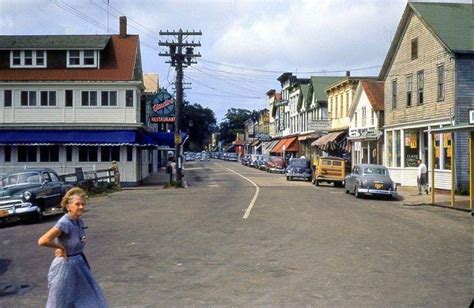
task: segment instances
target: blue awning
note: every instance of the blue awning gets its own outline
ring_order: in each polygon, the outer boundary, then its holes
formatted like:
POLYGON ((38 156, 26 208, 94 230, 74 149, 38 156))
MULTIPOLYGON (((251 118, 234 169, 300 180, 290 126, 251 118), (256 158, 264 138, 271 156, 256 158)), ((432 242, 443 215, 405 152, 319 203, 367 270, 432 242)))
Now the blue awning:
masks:
MULTIPOLYGON (((170 144, 167 140, 168 137, 164 135, 153 139, 148 132, 137 130, 0 130, 0 144, 5 145, 76 145, 99 146, 118 146, 122 145, 139 146, 156 146, 170 144)), ((173 134, 169 133, 172 139, 173 134)))

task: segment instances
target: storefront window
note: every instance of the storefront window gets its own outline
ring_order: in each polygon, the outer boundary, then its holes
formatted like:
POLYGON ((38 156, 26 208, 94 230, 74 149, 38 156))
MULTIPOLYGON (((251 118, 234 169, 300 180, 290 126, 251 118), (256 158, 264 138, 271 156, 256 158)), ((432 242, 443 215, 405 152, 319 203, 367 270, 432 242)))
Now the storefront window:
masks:
POLYGON ((388 167, 392 167, 393 165, 393 155, 392 146, 393 142, 392 135, 392 131, 388 131, 387 134, 387 148, 386 146, 387 152, 387 162, 386 162, 388 167))
POLYGON ((452 149, 452 140, 451 133, 446 133, 448 134, 444 134, 443 150, 444 160, 444 169, 449 170, 451 169, 452 149))
POLYGON ((435 169, 440 169, 440 162, 441 152, 440 154, 441 148, 440 149, 441 138, 442 134, 435 134, 435 143, 434 147, 435 153, 435 169))
POLYGON ((395 151, 394 156, 395 154, 396 159, 396 163, 395 167, 401 167, 401 144, 400 135, 400 131, 398 130, 399 131, 394 131, 394 135, 395 151))
POLYGON ((419 158, 419 131, 415 129, 409 129, 404 131, 404 136, 405 158, 405 167, 417 167, 417 161, 419 158))

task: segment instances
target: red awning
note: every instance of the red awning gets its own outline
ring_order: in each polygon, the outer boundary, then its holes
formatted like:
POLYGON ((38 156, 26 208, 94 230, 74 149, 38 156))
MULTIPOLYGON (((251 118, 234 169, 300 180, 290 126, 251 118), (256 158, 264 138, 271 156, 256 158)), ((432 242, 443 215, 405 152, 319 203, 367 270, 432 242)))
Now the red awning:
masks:
POLYGON ((287 138, 281 139, 279 143, 273 148, 271 152, 278 153, 282 153, 283 151, 288 152, 298 152, 299 149, 297 141, 297 137, 289 137, 291 138, 287 138))
POLYGON ((284 143, 285 145, 285 139, 281 139, 273 148, 271 151, 273 153, 281 153, 282 151, 282 147, 284 143))

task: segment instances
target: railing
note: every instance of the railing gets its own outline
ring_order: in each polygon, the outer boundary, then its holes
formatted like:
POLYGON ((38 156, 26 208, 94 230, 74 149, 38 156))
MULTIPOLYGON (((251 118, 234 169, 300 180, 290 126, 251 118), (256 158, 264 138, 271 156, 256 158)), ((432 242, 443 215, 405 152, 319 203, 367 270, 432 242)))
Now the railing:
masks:
POLYGON ((120 175, 119 171, 118 164, 114 163, 111 168, 94 170, 90 171, 85 171, 81 168, 76 168, 75 173, 61 174, 60 176, 63 181, 69 183, 77 184, 81 184, 87 181, 93 181, 94 183, 101 182, 105 182, 114 183, 118 187, 120 187, 120 175))

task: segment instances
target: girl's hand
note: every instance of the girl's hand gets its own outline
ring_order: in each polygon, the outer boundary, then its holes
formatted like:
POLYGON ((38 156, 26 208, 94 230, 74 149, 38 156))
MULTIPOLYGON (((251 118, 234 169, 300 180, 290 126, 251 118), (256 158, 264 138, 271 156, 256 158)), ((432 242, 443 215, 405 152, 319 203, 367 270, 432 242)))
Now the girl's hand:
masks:
POLYGON ((67 253, 65 248, 63 247, 56 249, 55 252, 55 256, 58 257, 62 257, 66 259, 67 259, 67 253))

